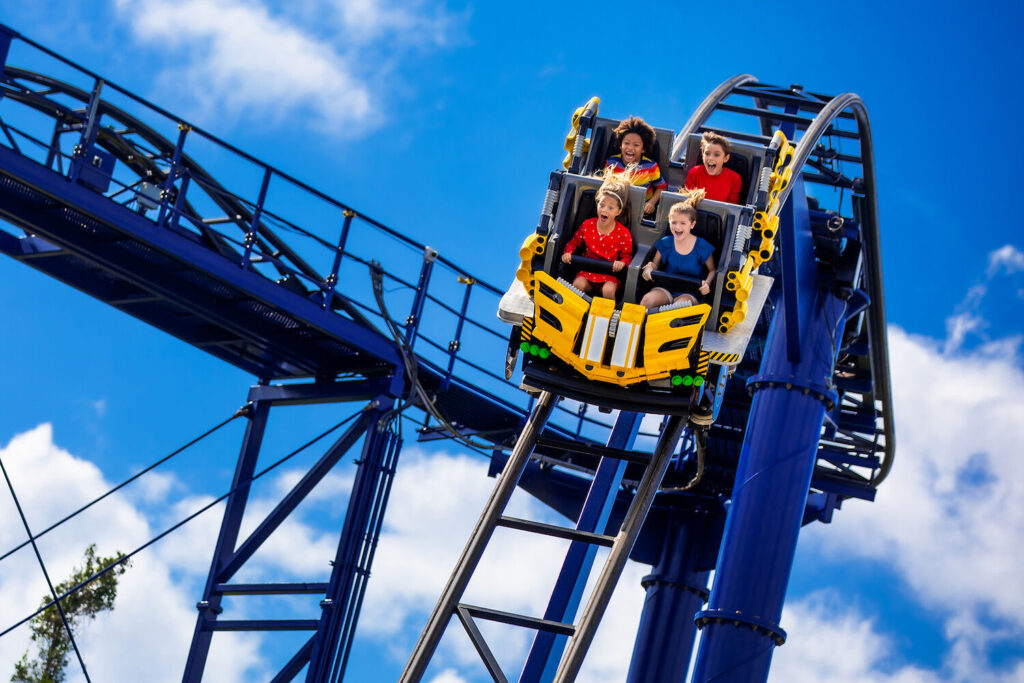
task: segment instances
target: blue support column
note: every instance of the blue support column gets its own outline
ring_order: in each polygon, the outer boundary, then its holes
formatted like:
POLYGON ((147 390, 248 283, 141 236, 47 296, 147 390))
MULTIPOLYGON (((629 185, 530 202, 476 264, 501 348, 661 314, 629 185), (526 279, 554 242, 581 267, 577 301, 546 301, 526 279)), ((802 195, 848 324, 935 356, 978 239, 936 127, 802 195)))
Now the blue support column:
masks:
POLYGON ((250 487, 245 482, 251 481, 254 472, 266 426, 270 405, 264 402, 254 402, 252 406, 232 484, 232 489, 238 488, 229 496, 202 600, 197 605, 199 611, 182 683, 200 683, 204 669, 216 620, 221 611, 222 594, 215 590, 221 568, 234 551, 250 487))
MULTIPOLYGON (((544 615, 544 619, 563 622, 576 614, 598 548, 590 544, 574 541, 569 548, 544 615)), ((604 533, 626 466, 625 461, 602 457, 576 525, 577 530, 604 533)), ((551 680, 556 671, 568 638, 546 631, 538 631, 519 680, 524 683, 551 680)), ((607 442, 610 447, 621 449, 631 448, 644 415, 623 411, 619 415, 607 442)))
POLYGON ((383 404, 373 411, 355 478, 326 596, 321 603, 322 612, 318 629, 314 637, 306 679, 312 683, 343 680, 359 612, 391 488, 402 440, 385 425, 380 424, 379 418, 392 407, 393 402, 387 403, 383 404))
POLYGON ((626 683, 645 683, 651 681, 662 683, 683 683, 687 674, 697 630, 694 617, 708 597, 707 586, 710 571, 698 568, 707 562, 702 560, 708 545, 718 542, 710 513, 704 512, 688 518, 673 520, 665 530, 665 538, 660 557, 651 574, 643 578, 642 583, 647 592, 626 683))
POLYGON ((774 646, 783 644, 786 636, 779 623, 815 460, 823 416, 837 399, 830 382, 835 352, 833 341, 839 337, 846 304, 832 296, 830 288, 818 286, 803 184, 797 177, 781 219, 792 224, 793 241, 786 245, 785 258, 793 261, 803 311, 799 311, 800 362, 789 360, 793 327, 785 309, 792 299, 781 296, 768 336, 761 372, 747 383, 754 396, 708 609, 698 614, 697 622, 703 629, 692 681, 701 682, 766 681, 774 646))

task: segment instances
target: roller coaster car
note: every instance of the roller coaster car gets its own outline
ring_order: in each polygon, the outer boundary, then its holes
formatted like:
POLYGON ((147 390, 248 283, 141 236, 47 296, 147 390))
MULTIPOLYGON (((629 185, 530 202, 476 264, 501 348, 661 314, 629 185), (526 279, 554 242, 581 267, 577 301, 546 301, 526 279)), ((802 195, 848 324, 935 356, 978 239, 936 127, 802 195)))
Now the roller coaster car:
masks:
MULTIPOLYGON (((511 376, 518 353, 523 353, 524 388, 546 389, 577 400, 610 408, 669 414, 707 413, 709 387, 716 387, 712 415, 717 415, 729 369, 740 363, 773 279, 756 273, 757 266, 772 257, 775 223, 767 219, 766 206, 729 204, 705 199, 699 206, 695 233, 715 246, 716 278, 707 301, 691 306, 672 304, 648 311, 638 303, 649 284, 640 278, 640 268, 654 257, 654 243, 667 232, 669 208, 686 194, 663 192, 654 222, 642 218, 645 188, 633 187, 622 221, 631 231, 636 251, 628 268, 620 273, 619 301, 585 294, 570 284, 576 270, 611 273, 611 263, 574 255, 569 266, 560 261, 566 242, 584 220, 596 215, 595 198, 600 178, 561 171, 552 174, 540 226, 523 244, 515 283, 499 304, 499 318, 514 325, 506 361, 506 376, 511 376)), ((762 165, 749 170, 750 196, 767 183, 762 167, 774 170, 783 139, 776 138, 757 158, 762 165)), ((653 272, 654 284, 675 292, 695 291, 701 279, 653 272)), ((582 147, 590 152, 586 166, 595 165, 592 146, 582 147)))

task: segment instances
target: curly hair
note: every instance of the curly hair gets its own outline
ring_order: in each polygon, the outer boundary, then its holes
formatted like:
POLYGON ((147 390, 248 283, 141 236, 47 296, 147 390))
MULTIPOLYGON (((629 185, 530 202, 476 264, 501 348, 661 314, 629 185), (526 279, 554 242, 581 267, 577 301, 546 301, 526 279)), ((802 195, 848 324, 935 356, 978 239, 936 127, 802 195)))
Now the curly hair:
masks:
POLYGON ((686 200, 673 204, 669 211, 669 215, 676 214, 680 214, 688 217, 691 221, 695 223, 697 219, 697 204, 704 199, 706 192, 702 187, 697 189, 685 189, 689 196, 686 200))
POLYGON ((641 138, 643 146, 643 153, 648 154, 652 153, 655 143, 655 130, 640 117, 631 116, 624 120, 614 129, 615 139, 615 147, 621 151, 621 142, 625 135, 629 133, 635 133, 641 138))

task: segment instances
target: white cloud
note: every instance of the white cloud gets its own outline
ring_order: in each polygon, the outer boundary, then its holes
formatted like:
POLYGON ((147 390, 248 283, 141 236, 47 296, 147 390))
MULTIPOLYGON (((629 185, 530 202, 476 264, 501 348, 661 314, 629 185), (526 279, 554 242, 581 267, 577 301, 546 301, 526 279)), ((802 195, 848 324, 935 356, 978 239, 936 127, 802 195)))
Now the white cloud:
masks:
MULTIPOLYGON (((943 617, 952 652, 969 652, 976 666, 989 644, 1000 641, 1019 642, 1024 636, 1024 592, 1019 575, 1024 558, 1019 539, 1024 537, 1024 480, 1011 474, 1019 469, 1020 444, 1024 441, 1024 373, 1016 362, 1015 347, 999 349, 997 345, 969 355, 942 353, 939 343, 890 328, 890 341, 897 442, 895 466, 872 504, 850 501, 830 527, 812 526, 805 531, 806 540, 838 560, 845 557, 868 558, 893 568, 912 589, 915 600, 943 617), (955 626, 969 622, 970 629, 955 626)), ((797 648, 807 656, 803 643, 797 648)))
POLYGON ((162 73, 162 81, 175 91, 189 95, 207 113, 222 110, 237 118, 255 108, 260 119, 278 122, 298 110, 310 108, 322 128, 339 132, 354 125, 364 125, 374 113, 368 88, 353 72, 352 65, 338 54, 332 45, 279 18, 272 16, 265 6, 236 0, 189 0, 179 3, 165 3, 158 0, 129 1, 114 0, 118 11, 128 20, 138 39, 177 50, 182 60, 162 73))
POLYGON ((1017 272, 1024 271, 1024 253, 1012 245, 1007 244, 989 254, 988 267, 987 275, 990 278, 999 273, 1013 274, 1017 272))
MULTIPOLYGON (((114 612, 102 615, 83 629, 78 638, 92 680, 179 680, 195 619, 194 605, 200 586, 174 580, 174 565, 165 557, 195 556, 196 547, 176 547, 193 542, 192 536, 173 534, 151 551, 139 554, 121 580, 114 612)), ((0 453, 31 526, 38 530, 110 487, 97 467, 54 445, 51 425, 45 424, 13 438, 0 453)), ((40 540, 40 549, 52 580, 59 583, 79 561, 87 544, 94 542, 102 555, 134 549, 154 533, 146 519, 119 492, 40 540)), ((4 615, 3 629, 34 610, 47 590, 35 557, 28 547, 0 564, 0 614, 4 615)), ((212 681, 244 681, 264 673, 264 663, 259 654, 260 638, 251 634, 219 634, 221 649, 213 651, 207 669, 212 681)), ((6 494, 0 497, 0 544, 5 550, 26 538, 11 498, 6 494)), ((30 646, 28 624, 0 639, 0 671, 13 671, 13 665, 30 646)), ((216 531, 217 517, 200 517, 191 528, 216 531)), ((71 682, 84 680, 73 657, 68 670, 71 682)))
POLYGON ((191 108, 200 120, 219 115, 274 125, 296 116, 322 131, 342 137, 352 136, 381 123, 386 93, 378 83, 396 84, 389 73, 398 58, 414 47, 445 46, 459 20, 448 14, 443 7, 421 2, 404 5, 376 0, 303 3, 276 12, 257 0, 186 0, 177 4, 153 0, 114 0, 115 8, 139 41, 171 54, 157 77, 161 89, 182 98, 176 105, 191 108))
POLYGON ((363 43, 389 36, 398 37, 415 45, 446 45, 451 39, 453 29, 460 19, 449 15, 442 6, 434 6, 421 0, 410 0, 401 3, 384 0, 330 0, 328 4, 333 8, 346 36, 363 43))
POLYGON ((955 645, 945 654, 940 670, 931 670, 905 663, 897 651, 896 645, 891 637, 878 632, 875 620, 866 617, 847 604, 838 592, 829 590, 817 593, 786 607, 784 616, 789 636, 787 644, 774 652, 770 680, 788 683, 815 683, 819 681, 834 683, 947 683, 957 682, 986 683, 1011 683, 1024 680, 1024 662, 1019 662, 1005 670, 995 671, 989 666, 983 651, 970 647, 968 639, 955 639, 955 645))
MULTIPOLYGON (((987 317, 1004 324, 1015 319, 1020 313, 1013 308, 1013 299, 1024 299, 1018 278, 1012 277, 1024 270, 1024 252, 1008 244, 988 254, 988 265, 983 281, 970 287, 964 298, 956 307, 954 313, 946 319, 947 336, 943 350, 948 354, 966 348, 969 338, 980 341, 973 350, 980 350, 988 354, 992 354, 992 347, 996 347, 996 355, 1009 348, 1018 349, 1024 340, 1021 334, 1012 334, 1000 340, 993 340, 988 336, 992 325, 987 317)), ((1010 323, 1010 331, 1017 329, 1010 323)))

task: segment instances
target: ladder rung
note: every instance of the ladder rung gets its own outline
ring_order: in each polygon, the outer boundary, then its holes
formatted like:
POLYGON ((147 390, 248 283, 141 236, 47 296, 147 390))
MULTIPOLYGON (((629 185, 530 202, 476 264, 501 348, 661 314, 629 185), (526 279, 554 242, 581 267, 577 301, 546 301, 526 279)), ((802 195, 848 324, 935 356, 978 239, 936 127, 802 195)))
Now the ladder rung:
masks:
POLYGON ((272 595, 295 594, 325 594, 330 586, 326 583, 267 583, 265 584, 216 584, 214 591, 224 595, 272 595))
POLYGON ((226 631, 316 631, 319 625, 319 620, 303 620, 295 619, 293 620, 226 620, 216 621, 204 626, 204 630, 221 632, 226 631))
POLYGON ((522 530, 565 539, 584 542, 589 544, 607 547, 611 547, 615 541, 614 537, 596 533, 579 530, 513 517, 501 516, 496 525, 508 528, 522 530))
POLYGON ((555 621, 537 618, 461 603, 457 606, 473 617, 531 629, 550 632, 560 635, 573 636, 576 629, 574 625, 555 621))
POLYGON ((568 441, 541 437, 537 442, 535 452, 560 452, 594 456, 595 457, 608 457, 636 464, 647 465, 650 461, 650 455, 635 451, 608 447, 603 445, 589 444, 578 441, 568 441))

